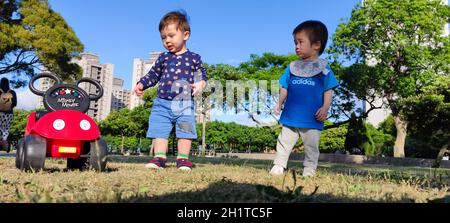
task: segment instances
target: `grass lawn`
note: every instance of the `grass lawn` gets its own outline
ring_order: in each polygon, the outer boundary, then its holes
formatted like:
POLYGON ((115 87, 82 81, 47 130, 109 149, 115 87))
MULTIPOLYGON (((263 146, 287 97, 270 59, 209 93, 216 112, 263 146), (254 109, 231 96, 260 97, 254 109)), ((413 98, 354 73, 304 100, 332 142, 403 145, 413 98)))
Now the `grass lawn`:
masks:
POLYGON ((145 169, 144 164, 150 157, 132 157, 110 156, 107 171, 103 173, 91 171, 69 171, 65 169, 66 161, 58 159, 47 159, 44 171, 33 173, 21 172, 14 167, 15 157, 0 157, 0 202, 188 202, 299 202, 443 202, 450 203, 450 169, 369 166, 320 163, 317 176, 312 178, 305 178, 301 176, 302 167, 300 162, 291 161, 288 165, 291 169, 283 176, 273 177, 268 174, 272 161, 228 159, 220 158, 192 158, 196 166, 192 172, 178 172, 172 159, 169 159, 168 168, 159 171, 145 169))

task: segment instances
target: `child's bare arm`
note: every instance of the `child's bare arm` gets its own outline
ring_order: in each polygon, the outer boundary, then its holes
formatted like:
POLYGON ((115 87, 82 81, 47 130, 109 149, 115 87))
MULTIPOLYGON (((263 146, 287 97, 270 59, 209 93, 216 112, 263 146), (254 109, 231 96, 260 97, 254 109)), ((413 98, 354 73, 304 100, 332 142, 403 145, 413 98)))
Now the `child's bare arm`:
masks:
POLYGON ((324 103, 322 107, 317 111, 315 115, 317 120, 322 122, 326 120, 327 118, 328 111, 331 105, 333 90, 331 89, 325 92, 324 93, 324 103))
POLYGON ((192 96, 194 96, 201 92, 202 92, 202 91, 206 86, 206 81, 204 80, 202 80, 196 83, 192 84, 191 83, 192 92, 192 96))
POLYGON ((324 103, 323 107, 330 108, 332 99, 333 91, 331 88, 330 90, 329 90, 325 92, 324 93, 324 103))
POLYGON ((287 97, 287 89, 283 88, 280 88, 279 100, 278 101, 276 106, 275 107, 274 111, 276 115, 280 114, 281 112, 282 105, 283 105, 287 97))
POLYGON ((283 105, 287 97, 287 89, 283 88, 280 88, 280 93, 279 97, 278 104, 283 105))
POLYGON ((133 93, 135 93, 138 97, 142 96, 144 92, 147 88, 155 86, 159 81, 161 77, 161 73, 162 59, 160 59, 161 55, 160 56, 155 63, 151 68, 148 73, 141 78, 140 79, 136 84, 133 89, 133 93))

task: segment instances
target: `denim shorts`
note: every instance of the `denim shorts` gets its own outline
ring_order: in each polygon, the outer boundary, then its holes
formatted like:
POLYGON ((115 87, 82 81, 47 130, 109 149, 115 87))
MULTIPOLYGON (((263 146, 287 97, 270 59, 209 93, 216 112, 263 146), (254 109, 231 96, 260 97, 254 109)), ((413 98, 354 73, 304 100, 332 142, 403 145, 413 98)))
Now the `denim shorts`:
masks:
POLYGON ((176 137, 184 139, 197 139, 197 134, 195 122, 195 109, 193 100, 186 100, 182 101, 176 100, 167 100, 159 98, 155 98, 153 106, 149 119, 149 127, 147 133, 147 137, 151 138, 168 139, 174 125, 175 125, 176 129, 176 137))

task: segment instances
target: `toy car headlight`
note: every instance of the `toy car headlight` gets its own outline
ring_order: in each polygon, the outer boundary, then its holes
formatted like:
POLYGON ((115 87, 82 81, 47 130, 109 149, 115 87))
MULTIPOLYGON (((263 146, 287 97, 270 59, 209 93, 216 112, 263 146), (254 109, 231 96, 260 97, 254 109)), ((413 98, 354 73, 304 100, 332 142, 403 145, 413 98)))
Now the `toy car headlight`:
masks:
POLYGON ((54 121, 53 124, 53 128, 57 130, 61 130, 64 129, 65 125, 65 123, 62 119, 58 119, 54 121))
POLYGON ((91 127, 91 123, 90 125, 89 121, 85 120, 82 120, 80 123, 80 127, 81 129, 86 131, 90 129, 91 127))

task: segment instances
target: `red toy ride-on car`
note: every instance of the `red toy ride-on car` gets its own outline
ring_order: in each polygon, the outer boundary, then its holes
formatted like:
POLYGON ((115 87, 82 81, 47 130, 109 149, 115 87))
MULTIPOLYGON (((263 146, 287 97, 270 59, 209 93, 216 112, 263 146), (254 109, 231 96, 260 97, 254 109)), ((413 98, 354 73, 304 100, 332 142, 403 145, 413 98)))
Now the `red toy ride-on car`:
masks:
POLYGON ((107 149, 106 142, 100 138, 100 132, 98 127, 94 120, 84 113, 89 109, 91 100, 95 101, 102 97, 103 93, 103 88, 99 83, 90 78, 82 78, 73 85, 64 83, 56 76, 50 73, 43 73, 33 77, 30 82, 29 87, 33 93, 43 97, 44 106, 47 111, 37 111, 30 114, 26 127, 24 138, 20 139, 17 144, 16 163, 17 168, 28 171, 33 170, 37 171, 44 169, 45 157, 62 158, 67 158, 67 169, 82 169, 91 168, 98 171, 104 171, 106 167, 107 149), (46 77, 54 80, 55 84, 46 91, 40 91, 35 88, 33 84, 37 80, 46 77), (79 85, 84 82, 90 83, 97 88, 97 95, 88 95, 79 85))

